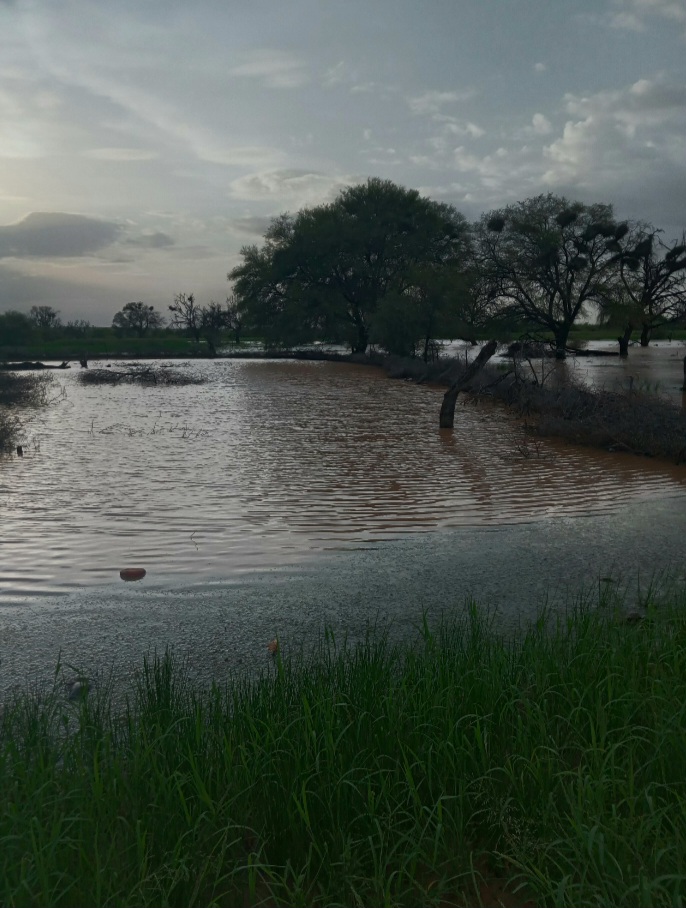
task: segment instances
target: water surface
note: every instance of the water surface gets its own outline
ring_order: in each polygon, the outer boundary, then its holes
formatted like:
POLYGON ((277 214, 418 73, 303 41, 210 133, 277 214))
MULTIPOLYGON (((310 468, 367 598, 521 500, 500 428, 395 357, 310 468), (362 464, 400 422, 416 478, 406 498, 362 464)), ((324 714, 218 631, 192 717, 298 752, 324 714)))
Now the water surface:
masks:
POLYGON ((458 527, 499 527, 545 520, 609 514, 632 502, 658 498, 680 514, 686 502, 686 470, 666 464, 544 440, 533 442, 524 435, 518 420, 493 404, 459 406, 454 432, 437 429, 442 389, 389 380, 380 369, 321 362, 197 361, 188 367, 205 374, 207 383, 180 387, 81 386, 76 370, 56 374, 66 393, 63 399, 30 420, 24 457, 0 460, 0 605, 114 582, 121 567, 139 564, 149 572, 145 582, 198 583, 211 579, 234 580, 247 572, 300 563, 325 551, 365 548, 418 531, 435 533, 458 527))

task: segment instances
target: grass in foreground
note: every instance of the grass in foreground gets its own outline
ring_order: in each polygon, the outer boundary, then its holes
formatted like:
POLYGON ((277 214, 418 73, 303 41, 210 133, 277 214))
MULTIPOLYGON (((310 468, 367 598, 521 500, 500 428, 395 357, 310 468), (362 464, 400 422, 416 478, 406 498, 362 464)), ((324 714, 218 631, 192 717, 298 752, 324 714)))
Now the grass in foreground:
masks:
POLYGON ((146 661, 137 692, 125 710, 114 711, 111 699, 95 690, 84 703, 71 704, 56 692, 44 699, 24 695, 4 709, 0 731, 0 902, 4 906, 197 906, 284 905, 301 906, 594 905, 679 906, 686 902, 686 597, 675 595, 632 626, 605 609, 583 607, 551 629, 543 619, 513 641, 498 638, 477 608, 431 632, 425 623, 416 646, 399 647, 370 637, 364 645, 346 649, 328 634, 315 658, 278 659, 261 680, 195 690, 170 656, 146 661))

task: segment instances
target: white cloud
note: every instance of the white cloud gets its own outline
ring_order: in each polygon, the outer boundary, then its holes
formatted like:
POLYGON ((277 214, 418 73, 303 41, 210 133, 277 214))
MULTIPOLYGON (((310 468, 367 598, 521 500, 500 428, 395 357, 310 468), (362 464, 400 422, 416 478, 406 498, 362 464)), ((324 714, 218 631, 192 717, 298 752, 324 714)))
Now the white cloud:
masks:
POLYGON ((583 97, 566 95, 566 110, 572 117, 566 122, 562 134, 544 149, 547 166, 542 179, 550 187, 574 186, 587 193, 602 193, 602 197, 620 200, 627 207, 642 206, 641 217, 674 219, 671 226, 679 225, 686 207, 686 160, 683 153, 683 137, 686 132, 686 86, 661 79, 643 79, 622 90, 607 90, 583 97))
POLYGON ((157 152, 150 150, 132 148, 116 147, 103 147, 99 148, 89 149, 82 152, 83 156, 91 159, 116 162, 145 161, 156 159, 159 156, 157 152))
POLYGON ((536 62, 534 65, 534 70, 538 73, 542 73, 546 71, 547 67, 545 63, 541 62, 536 62))
POLYGON ((610 12, 609 22, 612 27, 638 32, 645 30, 650 19, 655 18, 686 25, 686 2, 682 0, 613 0, 614 10, 610 12))
POLYGON ((533 130, 536 134, 543 135, 549 134, 552 130, 552 126, 551 123, 545 115, 541 113, 534 113, 532 120, 532 126, 533 130))
POLYGON ((420 95, 411 96, 406 99, 411 111, 416 114, 432 114, 439 113, 444 106, 468 100, 474 96, 474 91, 470 89, 459 91, 440 91, 434 90, 425 92, 420 95))
POLYGON ((470 121, 464 122, 460 122, 456 120, 452 120, 452 122, 446 122, 445 127, 446 132, 453 135, 463 137, 479 138, 485 135, 485 130, 476 124, 470 121))
POLYGON ((255 172, 248 174, 232 181, 229 186, 229 193, 232 198, 248 201, 268 201, 275 210, 281 207, 297 208, 306 205, 318 204, 330 200, 343 186, 355 181, 354 178, 296 169, 255 172))
POLYGON ((255 50, 240 64, 229 69, 230 74, 241 77, 246 77, 259 79, 265 87, 281 89, 299 87, 309 82, 309 76, 303 62, 290 54, 277 50, 255 50))

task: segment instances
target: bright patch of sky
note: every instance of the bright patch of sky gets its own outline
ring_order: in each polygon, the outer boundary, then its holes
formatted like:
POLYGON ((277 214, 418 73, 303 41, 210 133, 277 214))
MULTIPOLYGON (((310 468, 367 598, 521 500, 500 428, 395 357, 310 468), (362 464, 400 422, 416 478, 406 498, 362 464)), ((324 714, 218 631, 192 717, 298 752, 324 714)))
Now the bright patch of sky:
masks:
POLYGON ((541 193, 555 192, 580 201, 613 203, 618 216, 651 221, 671 240, 686 226, 686 0, 459 0, 290 0, 289 4, 272 0, 112 0, 108 4, 82 0, 0 0, 0 311, 46 304, 60 308, 63 319, 84 318, 105 325, 127 301, 144 300, 165 312, 175 293, 194 291, 200 301, 223 300, 230 291, 225 274, 238 263, 241 245, 258 242, 271 216, 329 200, 345 185, 377 175, 417 189, 432 198, 452 203, 468 217, 541 193))

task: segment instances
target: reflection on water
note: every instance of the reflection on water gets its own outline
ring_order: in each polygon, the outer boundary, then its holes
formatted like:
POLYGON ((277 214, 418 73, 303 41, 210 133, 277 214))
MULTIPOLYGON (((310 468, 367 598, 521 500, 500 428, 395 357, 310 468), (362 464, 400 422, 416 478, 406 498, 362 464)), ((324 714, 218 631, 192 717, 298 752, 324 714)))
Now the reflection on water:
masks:
POLYGON ((547 440, 530 445, 515 418, 490 405, 459 406, 454 432, 437 429, 442 390, 389 380, 380 370, 332 363, 220 361, 192 364, 209 375, 206 385, 181 387, 79 386, 73 372, 58 376, 66 387, 66 399, 33 419, 24 458, 0 461, 0 602, 23 595, 59 593, 88 584, 114 581, 123 565, 145 566, 150 580, 174 576, 229 578, 242 571, 301 561, 307 553, 332 547, 371 546, 377 540, 420 529, 524 522, 552 516, 573 516, 612 511, 631 499, 647 496, 671 497, 681 510, 686 492, 686 470, 631 457, 577 448, 547 440))

